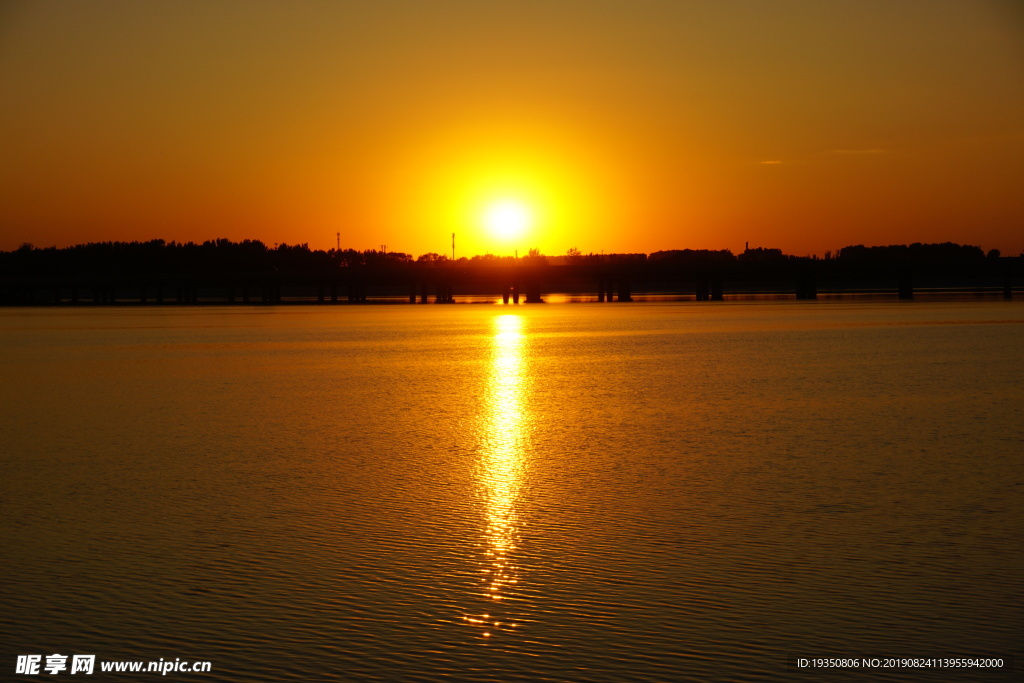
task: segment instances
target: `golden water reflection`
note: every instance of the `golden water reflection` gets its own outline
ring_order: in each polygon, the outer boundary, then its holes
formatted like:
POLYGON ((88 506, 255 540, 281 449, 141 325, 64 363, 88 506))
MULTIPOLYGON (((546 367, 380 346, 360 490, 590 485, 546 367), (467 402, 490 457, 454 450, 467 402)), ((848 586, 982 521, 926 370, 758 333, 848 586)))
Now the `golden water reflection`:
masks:
POLYGON ((483 587, 479 595, 491 603, 485 612, 464 616, 467 622, 481 629, 480 635, 488 638, 507 628, 515 628, 517 624, 504 600, 514 600, 514 586, 519 581, 515 553, 518 537, 517 501, 524 476, 526 431, 530 420, 526 400, 527 380, 524 356, 523 319, 517 315, 500 315, 495 318, 491 349, 491 359, 481 427, 483 445, 478 470, 478 481, 484 494, 486 525, 484 536, 484 557, 481 569, 483 587))

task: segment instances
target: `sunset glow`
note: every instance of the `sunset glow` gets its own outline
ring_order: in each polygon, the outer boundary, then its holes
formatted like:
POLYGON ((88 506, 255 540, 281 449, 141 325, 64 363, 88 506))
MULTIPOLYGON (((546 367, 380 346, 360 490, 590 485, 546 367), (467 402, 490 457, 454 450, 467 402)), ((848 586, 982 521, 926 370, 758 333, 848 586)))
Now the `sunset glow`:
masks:
POLYGON ((803 256, 854 244, 968 241, 1012 255, 1024 250, 1024 208, 1019 199, 1024 170, 1024 18, 1011 2, 796 3, 608 3, 584 10, 580 4, 496 2, 386 5, 362 2, 195 5, 186 13, 162 3, 26 3, 4 15, 0 79, 13 106, 0 111, 0 250, 112 240, 202 240, 218 238, 345 248, 447 253, 454 231, 460 255, 538 248, 545 254, 655 251, 680 248, 741 250, 747 242, 803 256), (493 218, 482 224, 489 204, 518 201, 532 218, 493 218))

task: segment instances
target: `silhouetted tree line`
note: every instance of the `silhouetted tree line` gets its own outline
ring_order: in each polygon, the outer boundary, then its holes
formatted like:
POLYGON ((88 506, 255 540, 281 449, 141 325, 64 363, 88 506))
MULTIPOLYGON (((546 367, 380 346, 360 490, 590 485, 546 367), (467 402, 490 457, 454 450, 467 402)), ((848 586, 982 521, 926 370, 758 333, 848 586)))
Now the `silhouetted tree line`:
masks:
POLYGON ((685 249, 681 250, 674 250, 658 251, 651 254, 648 259, 651 263, 672 264, 697 268, 703 268, 733 264, 736 260, 736 256, 729 250, 700 250, 685 249))
POLYGON ((202 242, 167 242, 157 239, 146 242, 105 242, 81 244, 65 248, 36 248, 27 243, 12 252, 0 252, 0 274, 7 276, 20 275, 72 275, 177 273, 182 274, 290 272, 299 271, 321 271, 335 268, 372 267, 411 262, 411 255, 398 252, 343 250, 311 250, 307 243, 292 245, 283 243, 269 246, 258 240, 244 240, 236 243, 224 238, 202 242))
MULTIPOLYGON (((978 261, 987 257, 980 247, 971 245, 962 245, 950 242, 938 244, 929 244, 915 243, 908 245, 895 245, 867 247, 863 245, 849 246, 840 249, 836 256, 836 260, 854 263, 896 263, 908 261, 926 262, 931 261, 978 261)), ((999 258, 999 250, 990 250, 989 257, 999 258)))
MULTIPOLYGON (((0 276, 91 276, 107 274, 184 274, 298 272, 322 272, 334 269, 372 268, 402 268, 413 263, 439 267, 454 265, 546 265, 550 260, 534 248, 520 258, 488 254, 452 260, 448 256, 431 252, 414 259, 410 254, 380 250, 311 250, 307 244, 269 246, 258 240, 233 241, 221 238, 200 243, 157 240, 145 242, 105 242, 81 244, 65 248, 38 248, 26 243, 14 251, 0 252, 0 276)), ((735 255, 729 250, 667 250, 646 254, 583 254, 573 247, 565 256, 551 257, 550 262, 556 264, 621 264, 685 270, 726 271, 739 267, 764 268, 779 264, 812 264, 826 261, 842 269, 869 270, 909 264, 980 264, 999 257, 998 249, 986 254, 978 246, 948 243, 875 246, 857 245, 826 253, 825 258, 786 255, 779 249, 757 247, 735 255)))

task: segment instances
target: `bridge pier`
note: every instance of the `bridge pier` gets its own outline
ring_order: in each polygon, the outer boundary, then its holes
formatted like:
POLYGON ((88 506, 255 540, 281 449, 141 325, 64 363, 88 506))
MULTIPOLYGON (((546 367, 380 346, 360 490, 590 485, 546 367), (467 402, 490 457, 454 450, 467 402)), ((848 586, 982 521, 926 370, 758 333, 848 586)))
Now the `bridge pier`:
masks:
POLYGON ((716 279, 711 281, 710 294, 711 301, 724 301, 724 287, 722 281, 716 279))
POLYGON ((437 293, 435 299, 435 303, 454 303, 453 286, 448 282, 440 282, 437 286, 437 293))
POLYGON ((618 295, 617 302, 630 302, 632 301, 630 281, 624 277, 619 279, 618 284, 618 295))
POLYGON ((904 275, 900 277, 898 288, 898 298, 901 300, 911 300, 914 298, 912 277, 909 275, 904 275))
POLYGON ((525 303, 543 303, 541 292, 541 282, 537 279, 531 279, 526 282, 525 288, 525 303))
POLYGON ((618 301, 631 301, 631 290, 628 281, 624 278, 617 279, 611 275, 599 276, 598 283, 598 302, 612 302, 616 301, 616 284, 618 284, 618 301))
POLYGON ((502 284, 502 302, 507 305, 510 301, 515 304, 518 304, 520 299, 520 286, 518 282, 502 284))
POLYGON ((795 295, 797 300, 816 300, 818 295, 816 281, 812 278, 805 278, 797 280, 795 288, 795 295))
POLYGON ((350 282, 348 286, 348 303, 362 303, 366 302, 366 291, 365 284, 361 282, 350 282))
POLYGON ((696 276, 694 283, 695 295, 695 301, 720 301, 724 300, 724 286, 721 280, 706 275, 696 276))

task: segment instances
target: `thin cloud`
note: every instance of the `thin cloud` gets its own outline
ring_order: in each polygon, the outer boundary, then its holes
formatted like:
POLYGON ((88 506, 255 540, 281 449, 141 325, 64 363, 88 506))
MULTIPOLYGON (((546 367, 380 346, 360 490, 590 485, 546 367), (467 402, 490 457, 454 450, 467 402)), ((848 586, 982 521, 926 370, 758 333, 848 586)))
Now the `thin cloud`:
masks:
POLYGON ((871 148, 867 149, 835 149, 829 151, 833 154, 852 155, 869 155, 886 153, 886 150, 877 148, 871 148))
POLYGON ((783 163, 781 160, 767 160, 759 162, 760 165, 779 165, 783 163))

